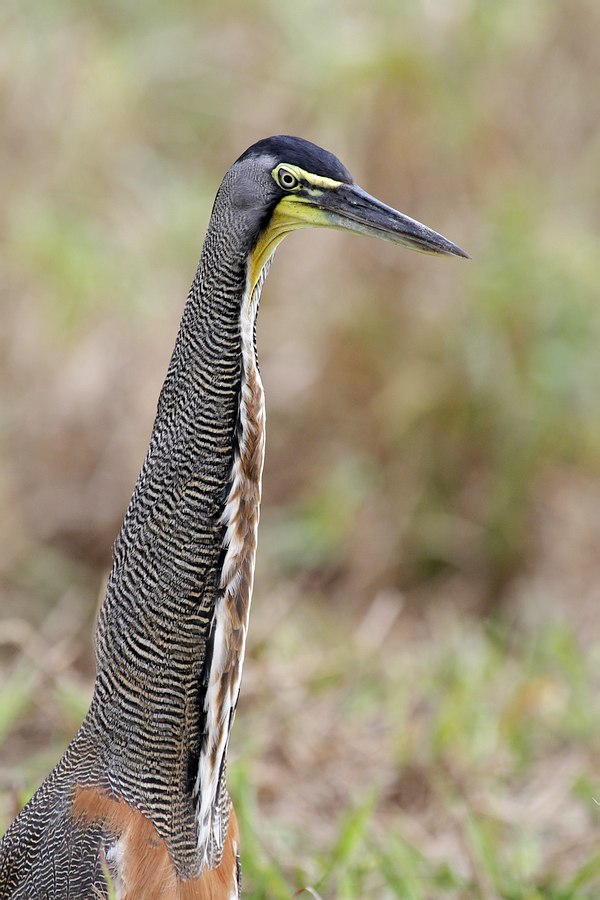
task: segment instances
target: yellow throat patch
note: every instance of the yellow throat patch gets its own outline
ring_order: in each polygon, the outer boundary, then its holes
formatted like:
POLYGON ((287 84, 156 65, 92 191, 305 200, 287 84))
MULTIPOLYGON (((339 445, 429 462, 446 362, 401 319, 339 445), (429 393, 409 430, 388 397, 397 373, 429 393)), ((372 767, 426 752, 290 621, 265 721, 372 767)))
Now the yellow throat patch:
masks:
MULTIPOLYGON (((251 256, 248 269, 250 285, 249 297, 251 297, 265 265, 285 236, 292 231, 306 227, 328 227, 330 223, 326 214, 311 203, 311 198, 316 198, 325 191, 339 187, 341 182, 311 173, 285 162, 285 168, 293 172, 302 183, 301 192, 291 192, 283 196, 276 207, 266 229, 259 238, 251 256)), ((278 165, 273 171, 274 176, 279 167, 278 165)))

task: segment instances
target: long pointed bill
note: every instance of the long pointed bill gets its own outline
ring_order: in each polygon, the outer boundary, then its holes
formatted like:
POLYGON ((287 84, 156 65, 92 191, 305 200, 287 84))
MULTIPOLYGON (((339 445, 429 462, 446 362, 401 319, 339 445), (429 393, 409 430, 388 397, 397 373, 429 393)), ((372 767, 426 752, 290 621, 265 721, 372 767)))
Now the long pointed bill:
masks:
POLYGON ((278 245, 288 233, 297 229, 309 227, 328 227, 375 237, 399 244, 424 253, 447 255, 469 258, 468 254, 455 244, 426 226, 377 200, 356 185, 339 182, 302 172, 303 176, 311 182, 306 190, 284 196, 275 209, 268 226, 261 235, 252 253, 249 269, 251 293, 258 282, 264 267, 278 245))
POLYGON ((449 255, 468 258, 468 254, 459 247, 435 231, 379 201, 354 184, 342 184, 334 190, 324 191, 309 204, 320 210, 330 227, 351 231, 393 242, 424 253, 449 255))

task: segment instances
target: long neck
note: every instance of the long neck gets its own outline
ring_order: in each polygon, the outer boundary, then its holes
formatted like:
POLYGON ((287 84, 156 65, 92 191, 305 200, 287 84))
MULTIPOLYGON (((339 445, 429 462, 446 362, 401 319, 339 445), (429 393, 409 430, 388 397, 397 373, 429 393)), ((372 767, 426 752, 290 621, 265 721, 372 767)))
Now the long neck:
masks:
POLYGON ((87 721, 105 761, 108 785, 149 816, 166 842, 183 876, 218 857, 227 820, 223 821, 222 780, 227 740, 239 689, 252 585, 264 447, 264 400, 254 350, 254 328, 261 283, 250 292, 245 252, 209 229, 198 270, 190 292, 158 408, 149 449, 114 550, 114 562, 97 629, 97 677, 95 695, 87 721))

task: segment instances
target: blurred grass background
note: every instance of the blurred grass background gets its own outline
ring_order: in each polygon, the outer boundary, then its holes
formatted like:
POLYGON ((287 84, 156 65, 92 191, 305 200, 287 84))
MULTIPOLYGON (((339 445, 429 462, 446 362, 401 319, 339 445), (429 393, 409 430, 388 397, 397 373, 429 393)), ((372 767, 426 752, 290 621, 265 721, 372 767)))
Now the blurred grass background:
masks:
POLYGON ((336 152, 366 189, 452 238, 474 256, 470 263, 434 260, 382 244, 341 235, 294 234, 280 249, 263 296, 258 338, 268 404, 268 452, 251 644, 232 749, 232 788, 243 823, 246 896, 284 898, 310 884, 325 898, 596 898, 600 889, 598 720, 600 488, 600 252, 599 6, 596 2, 383 0, 372 3, 152 2, 5 1, 0 10, 1 189, 0 430, 0 825, 5 825, 56 759, 82 718, 93 682, 92 625, 114 540, 147 444, 156 402, 216 189, 226 167, 253 141, 272 133, 300 134, 336 152))

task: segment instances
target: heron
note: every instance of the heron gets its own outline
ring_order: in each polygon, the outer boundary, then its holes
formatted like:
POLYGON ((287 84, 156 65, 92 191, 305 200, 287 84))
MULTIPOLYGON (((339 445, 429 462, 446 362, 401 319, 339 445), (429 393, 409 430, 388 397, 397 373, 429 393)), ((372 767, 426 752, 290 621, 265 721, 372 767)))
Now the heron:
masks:
POLYGON ((141 898, 221 900, 241 897, 240 839, 236 816, 226 784, 227 750, 241 684, 254 574, 265 445, 265 402, 256 349, 256 325, 260 295, 275 249, 289 232, 305 227, 332 228, 380 238, 425 253, 464 257, 468 254, 446 238, 363 191, 336 156, 305 139, 281 134, 255 142, 228 169, 217 192, 202 250, 159 399, 149 447, 113 550, 113 562, 95 632, 97 674, 88 714, 60 760, 6 832, 0 845, 0 898, 141 898))

